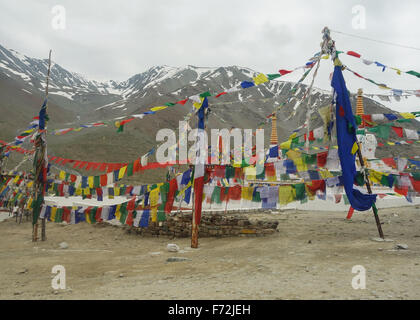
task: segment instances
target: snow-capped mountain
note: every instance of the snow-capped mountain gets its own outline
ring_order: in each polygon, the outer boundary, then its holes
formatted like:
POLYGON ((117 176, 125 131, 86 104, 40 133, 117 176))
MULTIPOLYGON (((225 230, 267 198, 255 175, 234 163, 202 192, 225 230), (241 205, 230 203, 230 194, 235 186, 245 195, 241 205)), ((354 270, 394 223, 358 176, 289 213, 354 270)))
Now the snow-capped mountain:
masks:
MULTIPOLYGON (((178 101, 203 92, 220 93, 237 86, 243 81, 251 81, 259 72, 243 67, 236 66, 218 67, 198 67, 189 65, 184 67, 156 66, 137 74, 122 82, 112 81, 101 82, 88 79, 76 73, 64 69, 58 63, 52 63, 49 87, 49 102, 51 117, 50 127, 57 128, 72 127, 93 121, 111 120, 146 111, 152 107, 178 101)), ((331 104, 331 92, 314 88, 311 92, 310 99, 304 97, 308 89, 307 85, 278 80, 274 80, 251 88, 230 93, 210 100, 211 113, 208 120, 208 128, 254 128, 267 120, 267 116, 279 106, 283 106, 278 111, 278 133, 280 141, 284 141, 294 129, 304 124, 308 110, 309 100, 314 111, 311 117, 311 129, 321 125, 322 121, 316 110, 331 104)), ((0 46, 0 104, 2 135, 3 140, 14 137, 17 127, 23 128, 38 111, 44 96, 48 61, 28 57, 13 50, 0 46)), ((191 110, 191 104, 186 104, 167 109, 143 120, 130 123, 129 128, 134 140, 138 139, 140 146, 146 141, 155 144, 156 131, 160 128, 178 128, 178 122, 191 110)), ((112 142, 118 140, 114 134, 115 128, 89 129, 90 137, 97 136, 96 142, 101 148, 111 140, 104 140, 107 134, 112 135, 112 142), (98 143, 98 137, 104 138, 98 143)), ((385 107, 376 97, 364 99, 366 113, 394 113, 391 109, 385 107)), ((71 150, 76 150, 80 144, 85 142, 81 138, 86 130, 79 133, 70 134, 67 139, 72 139, 76 147, 71 150)), ((266 127, 266 142, 270 132, 269 123, 266 127)), ((355 107, 356 95, 351 95, 352 103, 355 107)), ((412 125, 418 128, 418 122, 412 125)), ((144 147, 138 147, 137 152, 144 147)))
MULTIPOLYGON (((7 49, 0 45, 0 70, 6 75, 12 78, 24 81, 27 85, 39 90, 45 90, 46 84, 46 76, 48 68, 48 59, 38 59, 28 57, 12 49, 7 49)), ((74 94, 87 93, 112 94, 117 83, 111 81, 107 83, 103 83, 95 81, 91 81, 76 73, 67 71, 59 65, 52 61, 49 88, 52 94, 60 94, 70 99, 74 94)))

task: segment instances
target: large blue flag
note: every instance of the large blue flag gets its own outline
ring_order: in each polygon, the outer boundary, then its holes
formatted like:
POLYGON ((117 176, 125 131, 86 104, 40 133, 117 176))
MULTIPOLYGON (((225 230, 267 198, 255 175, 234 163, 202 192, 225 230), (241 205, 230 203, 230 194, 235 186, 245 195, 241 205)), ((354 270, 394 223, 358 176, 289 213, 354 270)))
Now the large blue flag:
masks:
POLYGON ((336 95, 336 114, 337 134, 338 152, 342 169, 343 182, 346 194, 351 205, 355 210, 362 211, 369 210, 374 202, 376 201, 376 195, 363 194, 358 190, 353 187, 354 180, 356 175, 355 156, 357 150, 356 137, 356 126, 351 107, 349 96, 342 73, 341 66, 335 66, 332 82, 331 84, 335 91, 336 95))

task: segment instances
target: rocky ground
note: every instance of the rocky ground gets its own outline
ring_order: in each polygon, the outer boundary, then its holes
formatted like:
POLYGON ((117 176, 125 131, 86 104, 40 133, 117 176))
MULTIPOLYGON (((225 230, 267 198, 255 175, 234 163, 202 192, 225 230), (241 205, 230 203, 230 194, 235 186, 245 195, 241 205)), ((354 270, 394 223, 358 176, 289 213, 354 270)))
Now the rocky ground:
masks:
POLYGON ((394 241, 379 242, 371 240, 378 236, 372 212, 356 213, 351 221, 346 221, 344 212, 295 211, 291 210, 269 214, 253 214, 250 219, 279 220, 278 233, 262 237, 201 238, 199 249, 190 249, 190 239, 170 239, 166 237, 142 237, 134 233, 128 233, 117 227, 85 224, 70 225, 47 223, 47 242, 31 243, 31 222, 18 225, 12 218, 0 223, 0 299, 420 299, 420 210, 418 206, 379 210, 386 237, 394 241), (52 269, 56 265, 64 265, 66 273, 66 290, 54 290, 51 285, 52 269), (352 286, 352 267, 361 264, 366 270, 366 289, 355 290, 352 286), (176 243, 181 249, 177 252, 169 252, 166 248, 168 243, 176 243))

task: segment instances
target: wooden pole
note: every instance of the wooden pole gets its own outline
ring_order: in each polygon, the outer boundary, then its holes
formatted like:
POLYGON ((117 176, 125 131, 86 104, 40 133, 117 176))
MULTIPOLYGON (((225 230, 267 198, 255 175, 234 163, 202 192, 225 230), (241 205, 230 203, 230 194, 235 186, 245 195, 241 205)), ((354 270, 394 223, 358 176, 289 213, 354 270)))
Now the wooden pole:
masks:
MULTIPOLYGON (((35 202, 41 192, 43 192, 44 187, 44 183, 40 183, 38 180, 39 176, 39 172, 36 167, 38 163, 34 163, 35 167, 35 181, 34 186, 35 190, 34 195, 35 202)), ((48 68, 46 80, 46 87, 45 91, 46 99, 48 99, 49 81, 51 66, 51 56, 52 50, 49 51, 48 68)), ((33 225, 32 234, 32 241, 35 242, 38 240, 38 217, 33 225)), ((41 162, 45 161, 46 146, 43 144, 46 143, 42 141, 42 138, 40 138, 40 144, 35 147, 42 151, 38 153, 44 158, 41 162)), ((44 241, 46 240, 46 227, 45 218, 41 218, 41 240, 44 241)), ((45 132, 43 134, 46 136, 45 132)))
MULTIPOLYGON (((51 56, 52 50, 50 50, 49 53, 49 61, 47 77, 46 82, 46 100, 48 97, 49 83, 51 64, 51 56)), ((46 239, 46 221, 44 216, 41 221, 41 241, 45 241, 46 239)), ((44 185, 41 187, 44 188, 44 185)), ((47 152, 46 150, 43 152, 47 152)), ((47 103, 48 105, 48 100, 47 103)), ((46 135, 45 136, 46 138, 46 135)))
MULTIPOLYGON (((375 203, 372 204, 372 209, 374 214, 375 220, 377 227, 379 235, 384 240, 384 236, 379 217, 378 212, 378 210, 375 203)), ((360 163, 362 169, 364 169, 365 163, 364 165, 364 160, 360 149, 360 145, 358 141, 357 142, 358 148, 357 152, 360 163)), ((372 191, 369 179, 367 175, 367 173, 365 177, 366 187, 369 194, 372 194, 372 191)))
POLYGON ((191 248, 198 248, 198 225, 196 224, 195 213, 195 206, 194 193, 194 189, 192 188, 191 196, 192 206, 192 223, 191 242, 191 248))

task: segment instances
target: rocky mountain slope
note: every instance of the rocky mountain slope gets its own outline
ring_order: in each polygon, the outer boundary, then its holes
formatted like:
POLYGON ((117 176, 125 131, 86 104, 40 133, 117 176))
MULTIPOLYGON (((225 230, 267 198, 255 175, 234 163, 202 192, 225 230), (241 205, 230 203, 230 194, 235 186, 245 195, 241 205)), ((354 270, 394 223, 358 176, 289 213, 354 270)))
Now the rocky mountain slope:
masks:
MULTIPOLYGON (((108 120, 146 111, 151 107, 181 100, 193 95, 208 91, 214 93, 224 91, 237 85, 241 82, 252 80, 259 72, 247 68, 235 66, 208 68, 191 66, 181 67, 157 66, 131 77, 125 81, 119 82, 113 81, 101 82, 89 80, 82 76, 64 69, 54 61, 51 68, 49 110, 50 118, 49 129, 73 127, 93 121, 108 120)), ((136 120, 127 125, 123 133, 117 134, 115 127, 103 127, 83 130, 62 136, 49 136, 49 153, 64 157, 94 161, 124 162, 135 158, 156 146, 156 132, 161 128, 178 128, 178 122, 191 110, 191 104, 187 102, 186 106, 178 105, 141 120, 136 120)), ((48 61, 28 57, 10 49, 0 46, 0 111, 2 115, 0 119, 0 139, 9 141, 30 122, 33 116, 37 114, 44 97, 48 61)), ((264 84, 209 100, 211 111, 208 121, 208 128, 256 128, 275 107, 288 101, 291 94, 291 88, 296 84, 286 81, 271 81, 264 84)), ((296 94, 278 113, 278 132, 280 141, 285 141, 292 131, 305 122, 308 99, 301 101, 308 87, 304 84, 296 86, 296 94)), ((313 88, 311 99, 311 103, 315 109, 328 105, 331 101, 331 92, 313 88)), ((364 98, 366 113, 395 113, 374 99, 364 98)), ((414 148, 406 145, 392 148, 384 148, 378 154, 411 154, 414 148)), ((322 123, 317 112, 312 115, 311 130, 322 123)), ((268 145, 271 124, 265 125, 266 145, 268 145)), ((420 129, 419 125, 416 121, 402 126, 420 129)), ((354 106, 356 97, 352 94, 351 98, 354 106)), ((391 138, 397 138, 392 131, 391 138)))

